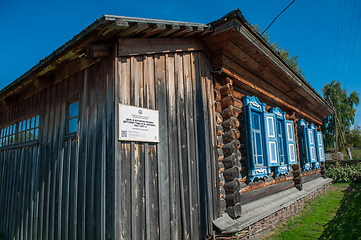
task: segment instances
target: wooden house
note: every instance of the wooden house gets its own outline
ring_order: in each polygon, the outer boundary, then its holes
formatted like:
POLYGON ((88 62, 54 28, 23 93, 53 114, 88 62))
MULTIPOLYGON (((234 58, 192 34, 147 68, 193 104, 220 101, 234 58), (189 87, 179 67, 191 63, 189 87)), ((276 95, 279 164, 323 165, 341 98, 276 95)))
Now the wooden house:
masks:
POLYGON ((259 34, 255 32, 238 9, 209 24, 202 24, 104 15, 6 87, 0 91, 0 231, 10 239, 199 239, 225 235, 246 229, 251 234, 250 227, 262 221, 267 225, 266 218, 290 206, 327 189, 331 182, 325 178, 323 145, 320 130, 323 117, 332 114, 332 110, 315 90, 291 68, 259 34), (254 214, 260 205, 264 206, 262 214, 254 214))

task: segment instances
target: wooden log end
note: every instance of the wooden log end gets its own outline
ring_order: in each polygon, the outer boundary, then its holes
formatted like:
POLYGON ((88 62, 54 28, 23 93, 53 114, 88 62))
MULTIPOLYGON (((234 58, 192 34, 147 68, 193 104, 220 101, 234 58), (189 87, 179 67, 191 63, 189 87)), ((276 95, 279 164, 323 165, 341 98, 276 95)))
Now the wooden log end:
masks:
POLYGON ((229 180, 233 180, 234 179, 239 178, 239 168, 237 166, 233 166, 235 167, 225 169, 223 173, 224 177, 229 180))
POLYGON ((240 217, 241 215, 241 204, 239 203, 235 204, 234 206, 230 206, 226 208, 226 211, 230 217, 234 219, 240 217))
POLYGON ((236 204, 240 202, 240 194, 237 190, 236 192, 230 193, 225 196, 226 201, 228 205, 234 206, 236 204))

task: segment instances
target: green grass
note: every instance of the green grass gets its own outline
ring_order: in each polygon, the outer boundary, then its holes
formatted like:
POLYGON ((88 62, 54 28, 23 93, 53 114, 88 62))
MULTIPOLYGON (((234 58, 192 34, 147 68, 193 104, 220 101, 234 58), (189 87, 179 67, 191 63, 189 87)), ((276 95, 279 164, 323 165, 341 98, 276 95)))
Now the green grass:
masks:
MULTIPOLYGON (((361 160, 361 149, 351 149, 351 154, 353 159, 356 160, 361 160)), ((345 150, 342 150, 342 153, 344 157, 344 159, 349 159, 347 154, 345 150)))
POLYGON ((299 214, 293 217, 288 221, 284 223, 277 229, 275 231, 273 235, 265 237, 264 239, 293 239, 346 239, 350 240, 355 239, 361 239, 361 183, 353 183, 349 184, 341 183, 339 184, 333 184, 332 188, 333 189, 326 194, 307 204, 304 210, 299 214))

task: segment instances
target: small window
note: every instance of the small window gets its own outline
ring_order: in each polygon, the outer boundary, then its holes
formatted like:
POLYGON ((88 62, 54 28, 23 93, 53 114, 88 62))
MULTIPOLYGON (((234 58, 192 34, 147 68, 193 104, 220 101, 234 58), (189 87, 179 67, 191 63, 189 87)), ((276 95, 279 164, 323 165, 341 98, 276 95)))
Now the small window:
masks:
POLYGON ((30 141, 37 140, 39 136, 39 115, 37 115, 21 121, 15 123, 9 126, 2 128, 0 132, 0 147, 5 146, 12 145, 18 143, 28 142, 30 141))
POLYGON ((18 143, 20 143, 34 140, 38 139, 39 131, 39 115, 35 116, 19 122, 18 133, 18 143))
POLYGON ((68 105, 68 110, 67 127, 67 133, 73 133, 77 132, 78 124, 78 118, 79 102, 77 101, 78 102, 73 102, 69 104, 68 105))
POLYGON ((0 147, 3 146, 11 145, 15 143, 15 136, 16 124, 15 124, 8 126, 1 129, 0 136, 0 147))

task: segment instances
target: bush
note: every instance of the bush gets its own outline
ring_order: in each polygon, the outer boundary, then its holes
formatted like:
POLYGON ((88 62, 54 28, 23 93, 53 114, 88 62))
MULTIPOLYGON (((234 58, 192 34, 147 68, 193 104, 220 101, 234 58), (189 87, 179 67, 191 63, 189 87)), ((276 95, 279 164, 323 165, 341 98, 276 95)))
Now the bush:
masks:
POLYGON ((331 178, 337 183, 338 183, 361 182, 361 163, 351 164, 353 165, 346 164, 343 166, 336 162, 337 163, 328 166, 326 175, 331 178))

